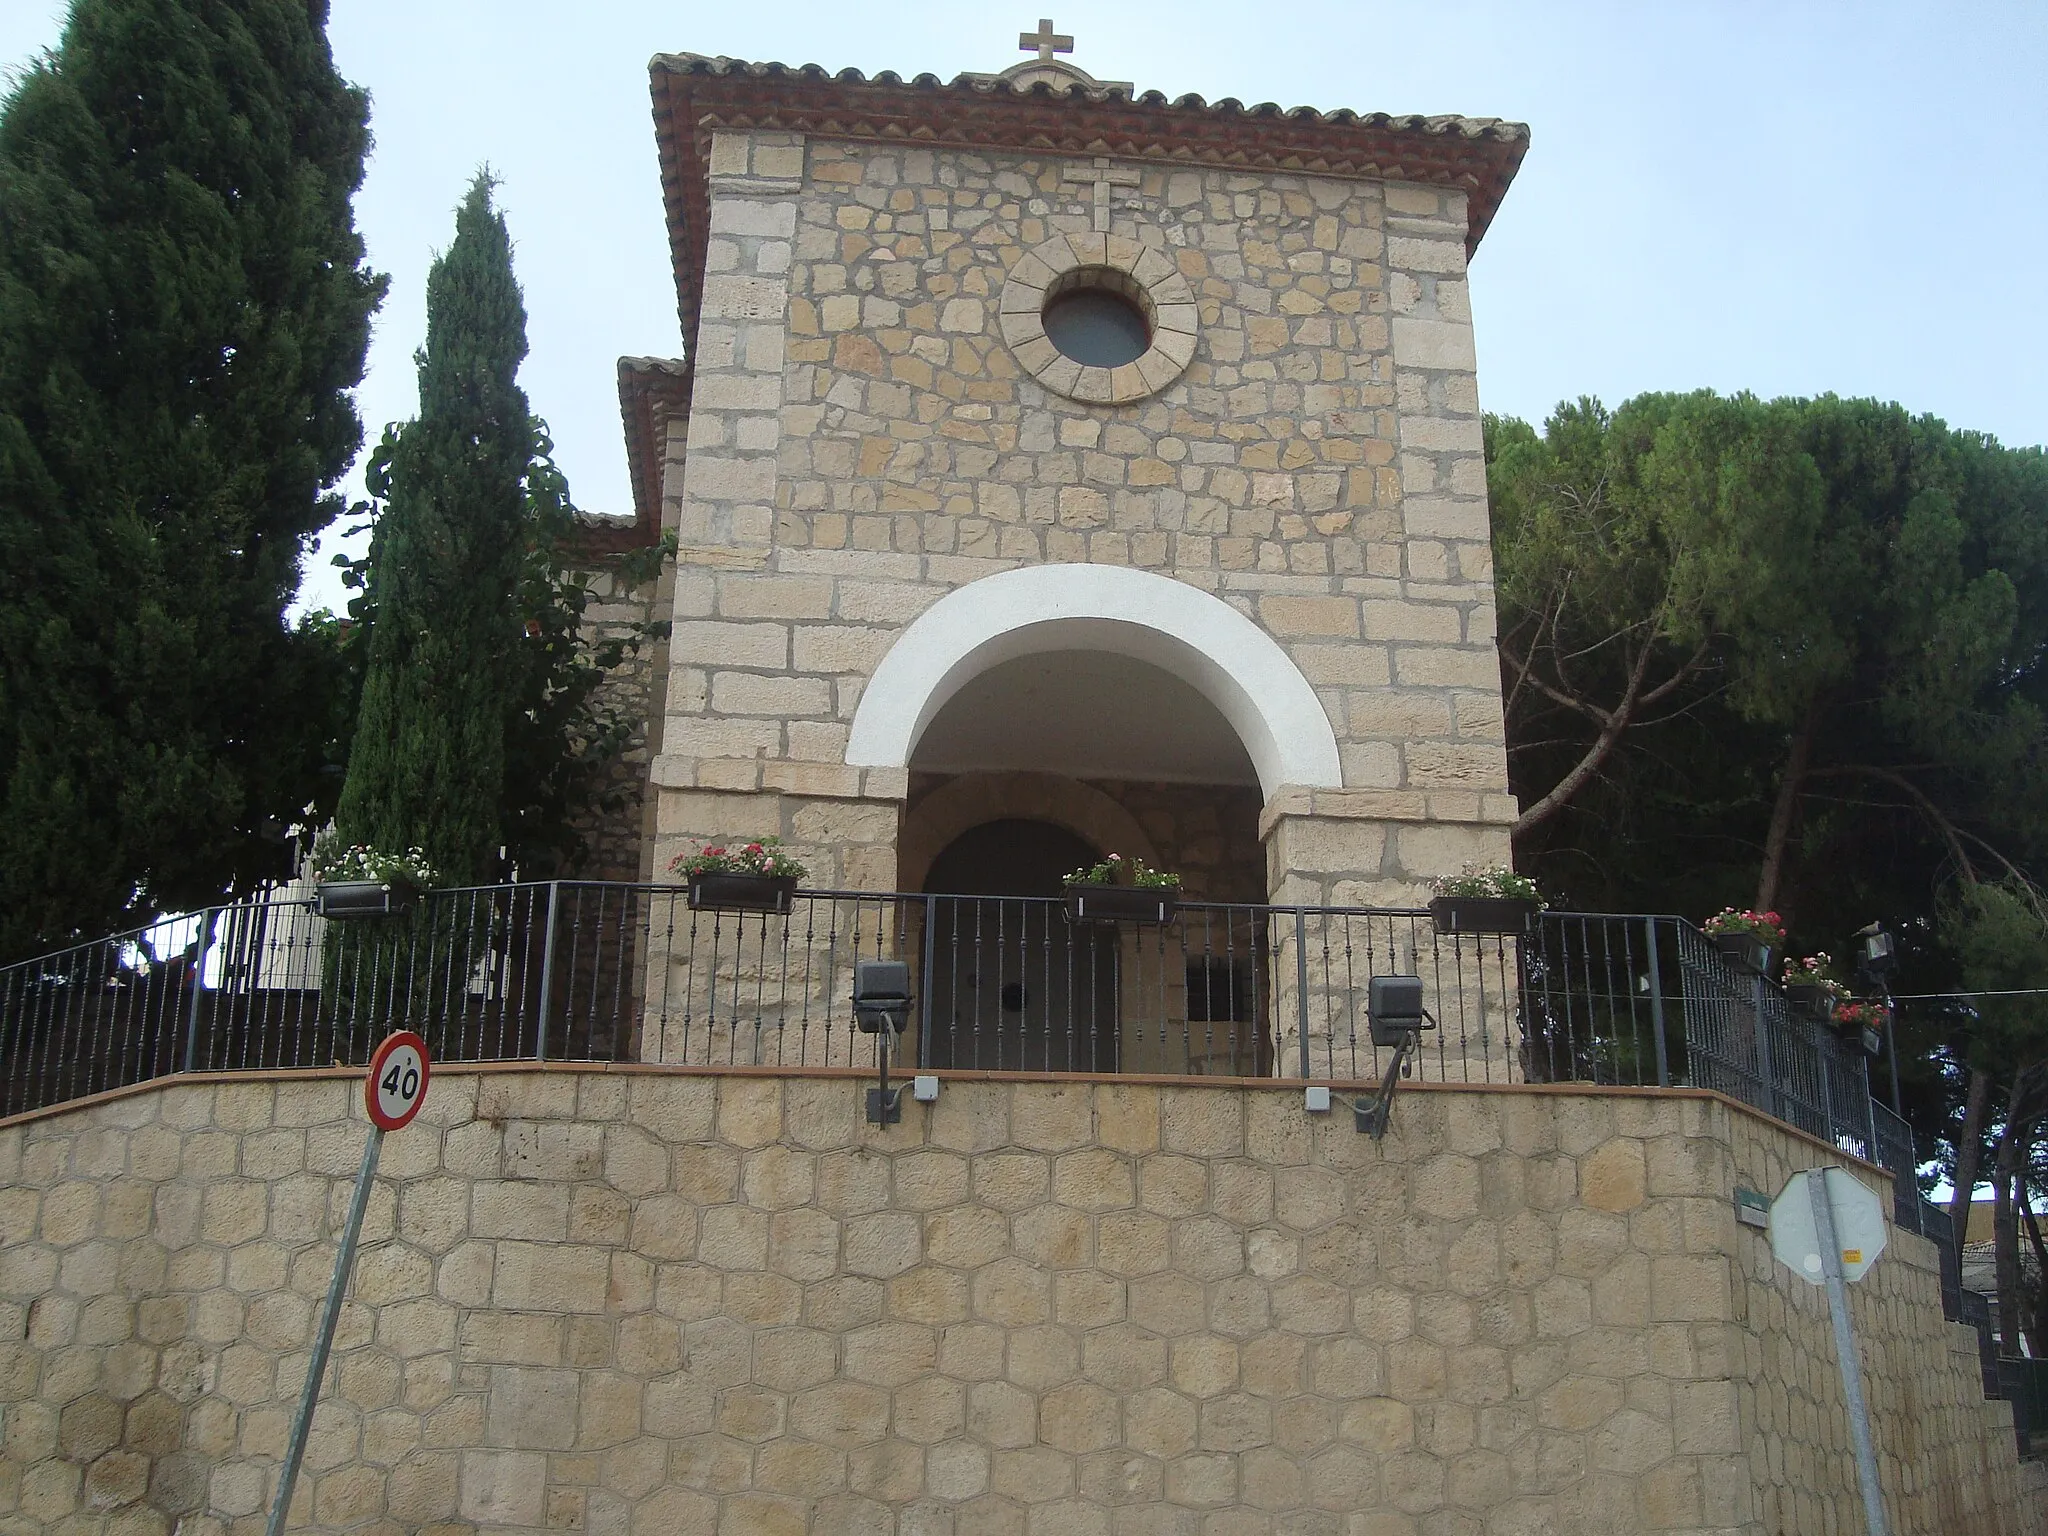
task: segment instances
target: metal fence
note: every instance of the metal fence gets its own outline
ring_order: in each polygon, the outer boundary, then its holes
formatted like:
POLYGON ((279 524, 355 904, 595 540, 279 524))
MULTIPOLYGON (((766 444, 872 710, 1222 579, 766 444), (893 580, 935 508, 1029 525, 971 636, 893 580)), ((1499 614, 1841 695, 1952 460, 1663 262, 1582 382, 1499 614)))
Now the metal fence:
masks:
POLYGON ((1451 1082, 1559 1081, 1713 1087, 1900 1173, 1900 1209, 1918 1207, 1910 1131, 1871 1102, 1863 1053, 1790 1009, 1775 984, 1734 970, 1696 929, 1676 917, 1544 913, 1526 936, 1440 934, 1425 911, 1184 903, 1166 924, 1077 922, 1062 900, 802 891, 786 913, 692 910, 681 887, 563 882, 430 892, 404 915, 323 921, 303 899, 240 903, 0 969, 0 1113, 14 1113, 172 1072, 358 1063, 390 1027, 418 1028, 441 1060, 644 1059, 690 1064, 869 1065, 875 1044, 852 1023, 851 978, 857 958, 897 958, 911 963, 917 1002, 900 1058, 924 1067, 1373 1080, 1386 1070, 1391 1051, 1373 1046, 1364 1003, 1372 975, 1420 975, 1431 1026, 1412 1068, 1421 1079, 1451 1082))

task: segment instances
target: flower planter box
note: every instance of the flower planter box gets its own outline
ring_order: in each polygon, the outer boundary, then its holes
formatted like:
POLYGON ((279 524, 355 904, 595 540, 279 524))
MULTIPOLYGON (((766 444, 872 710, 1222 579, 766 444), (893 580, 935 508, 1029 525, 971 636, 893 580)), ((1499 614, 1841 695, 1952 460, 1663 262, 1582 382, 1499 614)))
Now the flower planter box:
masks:
POLYGON ((1883 1048, 1883 1021, 1866 1022, 1861 1007, 1852 1013, 1838 1012, 1831 1021, 1834 1032, 1847 1044, 1861 1049, 1871 1056, 1881 1055, 1883 1048))
POLYGON ((1078 883, 1065 886, 1067 909, 1070 920, 1081 923, 1104 923, 1129 922, 1163 924, 1171 920, 1178 908, 1179 894, 1177 888, 1116 886, 1103 884, 1078 883))
POLYGON ((322 881, 315 886, 315 913, 323 918, 346 920, 396 915, 410 909, 418 895, 418 888, 405 880, 364 881, 322 881))
POLYGON ((1736 970, 1760 975, 1767 974, 1774 948, 1749 932, 1710 934, 1710 941, 1728 963, 1736 970))
POLYGON ((727 872, 693 873, 687 880, 688 904, 692 910, 720 910, 786 913, 790 910, 797 882, 795 876, 774 876, 727 872))
POLYGON ((1785 993, 1788 1005, 1796 1012, 1806 1017, 1825 1023, 1833 1019, 1836 1003, 1835 994, 1827 987, 1805 983, 1786 984, 1785 993))
POLYGON ((1523 934, 1528 931, 1538 910, 1537 902, 1517 898, 1437 896, 1430 901, 1429 909, 1435 930, 1441 934, 1523 934))

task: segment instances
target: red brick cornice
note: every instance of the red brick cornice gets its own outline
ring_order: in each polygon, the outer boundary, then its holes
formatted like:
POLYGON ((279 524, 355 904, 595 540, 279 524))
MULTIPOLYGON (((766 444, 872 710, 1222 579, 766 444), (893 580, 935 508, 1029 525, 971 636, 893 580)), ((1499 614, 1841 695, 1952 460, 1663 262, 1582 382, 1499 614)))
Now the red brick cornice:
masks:
POLYGON ((1115 88, 1016 86, 1001 77, 964 76, 948 85, 927 74, 906 82, 891 71, 875 75, 681 54, 657 56, 650 64, 650 82, 682 332, 686 345, 694 339, 702 279, 708 205, 707 168, 711 134, 718 130, 774 130, 912 146, 1063 155, 1105 155, 1179 165, 1392 179, 1462 189, 1469 197, 1468 254, 1483 235, 1528 147, 1527 126, 1498 120, 1293 110, 1147 92, 1134 98, 1115 88))

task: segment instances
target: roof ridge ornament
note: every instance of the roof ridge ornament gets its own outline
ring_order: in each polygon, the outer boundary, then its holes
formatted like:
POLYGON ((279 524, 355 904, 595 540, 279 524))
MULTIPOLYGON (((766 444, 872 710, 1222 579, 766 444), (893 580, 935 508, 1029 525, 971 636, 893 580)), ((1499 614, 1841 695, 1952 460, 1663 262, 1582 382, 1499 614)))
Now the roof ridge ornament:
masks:
POLYGON ((1075 36, 1056 32, 1051 18, 1040 18, 1036 32, 1020 32, 1018 48, 1036 56, 1022 60, 997 74, 963 73, 956 82, 986 87, 1001 82, 1017 91, 1026 92, 1042 83, 1058 95, 1078 94, 1100 100, 1120 91, 1127 98, 1136 93, 1132 82, 1099 80, 1076 65, 1054 56, 1074 52, 1075 36))
POLYGON ((1050 64, 1055 62, 1054 57, 1055 53, 1072 53, 1074 49, 1074 39, 1072 35, 1056 34, 1053 29, 1054 25, 1050 18, 1040 18, 1037 33, 1020 33, 1018 47, 1024 51, 1036 51, 1040 63, 1050 64))

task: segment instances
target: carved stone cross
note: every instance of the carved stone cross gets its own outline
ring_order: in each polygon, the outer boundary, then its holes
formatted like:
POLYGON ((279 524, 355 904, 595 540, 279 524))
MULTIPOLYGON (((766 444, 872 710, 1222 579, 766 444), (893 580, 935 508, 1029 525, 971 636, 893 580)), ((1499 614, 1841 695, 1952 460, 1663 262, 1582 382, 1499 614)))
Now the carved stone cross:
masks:
POLYGON ((1051 19, 1043 18, 1039 21, 1037 33, 1020 33, 1019 48, 1026 51, 1036 50, 1040 63, 1052 63, 1055 53, 1070 53, 1074 51, 1074 40, 1072 36, 1055 34, 1051 19))
POLYGON ((1092 228, 1097 232, 1107 233, 1110 228, 1110 187, 1115 186, 1137 186, 1141 180, 1141 173, 1134 169, 1113 168, 1108 157, 1095 156, 1089 168, 1069 170, 1062 175, 1062 184, 1092 186, 1093 206, 1092 228))

